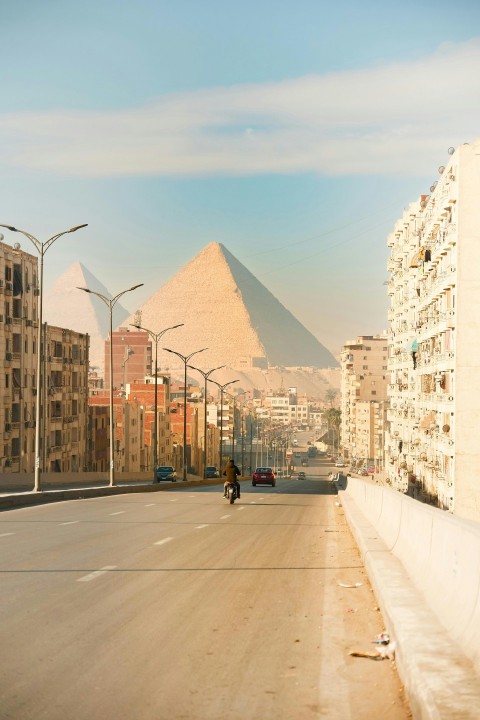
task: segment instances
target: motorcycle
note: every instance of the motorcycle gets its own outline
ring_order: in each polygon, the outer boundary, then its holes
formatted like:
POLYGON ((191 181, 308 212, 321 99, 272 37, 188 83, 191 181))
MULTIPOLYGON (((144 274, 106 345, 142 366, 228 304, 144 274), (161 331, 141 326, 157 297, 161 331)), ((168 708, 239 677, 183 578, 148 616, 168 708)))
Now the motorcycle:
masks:
POLYGON ((236 484, 230 483, 227 485, 226 492, 226 496, 229 501, 230 505, 234 503, 235 499, 237 499, 237 488, 236 484))

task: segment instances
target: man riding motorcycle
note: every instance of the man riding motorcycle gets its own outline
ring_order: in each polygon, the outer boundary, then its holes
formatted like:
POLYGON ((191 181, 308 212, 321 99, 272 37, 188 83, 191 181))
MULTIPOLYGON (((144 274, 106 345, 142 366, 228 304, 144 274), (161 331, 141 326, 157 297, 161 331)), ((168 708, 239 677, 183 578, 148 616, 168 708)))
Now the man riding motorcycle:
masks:
POLYGON ((237 499, 240 499, 240 484, 237 479, 240 474, 240 470, 235 464, 233 458, 230 458, 226 465, 222 475, 227 477, 224 484, 224 497, 228 496, 227 490, 230 483, 236 486, 237 499))

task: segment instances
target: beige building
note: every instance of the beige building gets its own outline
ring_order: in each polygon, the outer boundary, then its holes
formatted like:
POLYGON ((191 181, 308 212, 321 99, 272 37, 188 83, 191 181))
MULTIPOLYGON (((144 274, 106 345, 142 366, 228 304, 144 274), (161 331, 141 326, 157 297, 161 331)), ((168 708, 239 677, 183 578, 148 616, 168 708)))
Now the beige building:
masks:
POLYGON ((449 150, 448 164, 438 168, 439 178, 430 188, 431 195, 422 196, 405 210, 388 239, 391 254, 389 262, 390 327, 389 350, 390 397, 389 428, 386 438, 388 476, 393 487, 470 519, 480 520, 480 485, 478 478, 480 447, 478 432, 480 417, 480 223, 480 141, 449 150))
POLYGON ((44 377, 44 429, 40 437, 46 441, 41 443, 41 452, 43 456, 43 471, 48 472, 69 472, 86 471, 88 463, 88 361, 89 339, 88 335, 56 327, 46 326, 44 377))
POLYGON ((0 472, 31 472, 34 468, 35 423, 36 409, 37 319, 38 297, 37 257, 24 252, 0 241, 0 384, 2 401, 0 405, 0 472))
MULTIPOLYGON (((2 401, 0 408, 0 469, 4 472, 33 472, 35 465, 35 435, 37 398, 37 319, 39 294, 37 272, 38 258, 21 250, 19 245, 10 246, 2 242, 0 248, 0 379, 2 401)), ((89 335, 45 325, 44 334, 45 349, 42 375, 44 379, 42 390, 42 417, 40 461, 42 471, 82 471, 87 466, 87 400, 89 335)))
POLYGON ((340 444, 345 455, 356 465, 369 465, 377 470, 383 466, 383 442, 388 380, 387 368, 388 350, 387 338, 380 336, 360 336, 348 342, 342 347, 341 358, 342 377, 341 386, 341 433, 340 444))

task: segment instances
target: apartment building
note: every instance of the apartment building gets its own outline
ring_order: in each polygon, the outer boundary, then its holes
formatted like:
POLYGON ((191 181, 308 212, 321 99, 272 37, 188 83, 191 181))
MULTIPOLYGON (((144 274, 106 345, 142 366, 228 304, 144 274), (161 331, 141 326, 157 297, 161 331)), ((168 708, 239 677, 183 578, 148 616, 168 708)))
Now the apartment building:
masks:
MULTIPOLYGON (((154 372, 152 365, 152 343, 148 335, 145 331, 132 328, 122 327, 112 333, 112 344, 113 388, 118 389, 125 389, 127 383, 142 382, 144 378, 154 372)), ((105 387, 110 388, 110 337, 105 340, 105 387)))
POLYGON ((48 472, 77 472, 86 470, 88 461, 88 375, 89 335, 53 326, 45 326, 44 397, 44 429, 41 435, 41 451, 43 455, 43 471, 48 472))
POLYGON ((0 241, 0 374, 1 400, 0 407, 0 469, 4 472, 32 472, 34 468, 35 419, 36 415, 37 318, 38 298, 37 257, 22 251, 18 243, 13 247, 0 241))
MULTIPOLYGON (((126 385, 126 398, 140 403, 144 410, 144 433, 145 465, 146 470, 153 468, 154 458, 155 407, 155 377, 146 377, 144 383, 132 383, 126 385)), ((172 442, 170 420, 170 379, 168 375, 157 376, 157 453, 158 465, 172 465, 172 442)))
POLYGON ((346 342, 341 351, 341 444, 344 454, 356 465, 369 465, 377 469, 383 466, 383 442, 386 413, 387 388, 389 381, 388 372, 388 345, 387 338, 383 336, 359 336, 354 340, 346 342))
POLYGON ((389 367, 390 382, 388 393, 390 401, 386 439, 386 455, 389 480, 394 488, 466 518, 480 520, 480 487, 478 481, 480 454, 478 431, 480 416, 480 253, 480 141, 449 150, 448 163, 438 168, 438 178, 430 188, 430 194, 422 196, 405 210, 388 239, 391 254, 388 262, 390 306, 389 367))
MULTIPOLYGON (((122 394, 113 396, 113 408, 114 442, 113 449, 114 471, 119 472, 135 472, 147 469, 145 457, 147 453, 144 446, 144 406, 136 400, 128 400, 122 394)), ((90 426, 91 430, 89 459, 93 470, 102 470, 105 444, 105 439, 108 439, 108 454, 110 453, 109 428, 105 428, 105 421, 109 426, 110 404, 109 391, 99 390, 96 395, 90 396, 88 401, 90 408, 90 426), (94 444, 99 441, 99 448, 94 444)))
POLYGON ((87 446, 88 426, 87 403, 89 336, 58 327, 44 325, 43 331, 42 398, 37 398, 37 360, 38 306, 39 294, 37 268, 38 258, 23 251, 17 242, 13 247, 0 241, 0 383, 2 401, 0 405, 0 472, 35 472, 35 435, 37 402, 41 401, 40 464, 41 470, 47 472, 84 470, 87 464, 87 446))

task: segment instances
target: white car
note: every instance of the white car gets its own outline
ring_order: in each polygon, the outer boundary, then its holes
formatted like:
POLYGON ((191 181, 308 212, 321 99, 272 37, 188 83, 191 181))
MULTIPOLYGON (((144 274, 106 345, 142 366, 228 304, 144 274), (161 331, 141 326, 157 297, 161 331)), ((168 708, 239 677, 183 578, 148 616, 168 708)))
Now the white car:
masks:
POLYGON ((346 467, 346 465, 345 463, 341 461, 337 461, 335 464, 335 467, 342 467, 340 468, 346 467))

